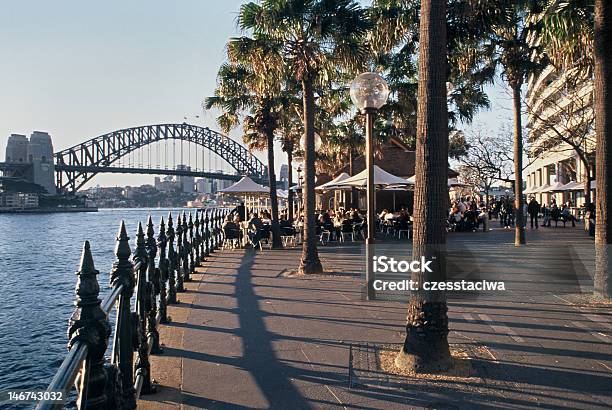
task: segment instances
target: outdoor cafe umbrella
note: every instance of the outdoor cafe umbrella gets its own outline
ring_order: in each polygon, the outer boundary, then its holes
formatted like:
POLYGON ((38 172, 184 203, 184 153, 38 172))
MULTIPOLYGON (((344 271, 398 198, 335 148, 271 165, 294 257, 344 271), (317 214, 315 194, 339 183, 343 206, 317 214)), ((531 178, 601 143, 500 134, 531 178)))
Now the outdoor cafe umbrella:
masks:
MULTIPOLYGON (((394 175, 382 169, 378 166, 374 164, 374 185, 378 187, 384 187, 391 186, 398 187, 411 185, 406 179, 394 175)), ((336 184, 339 187, 366 187, 367 183, 367 170, 365 170, 336 184)))
POLYGON ((533 189, 533 193, 542 193, 547 192, 547 189, 550 188, 550 185, 547 183, 539 187, 533 189))
POLYGON ((325 191, 329 190, 342 189, 342 187, 337 185, 341 182, 342 182, 350 177, 349 176, 345 171, 340 174, 335 178, 323 184, 316 187, 315 190, 320 191, 325 191))
POLYGON ((556 182, 545 189, 544 189, 539 192, 556 192, 563 191, 563 189, 562 189, 565 184, 564 184, 560 182, 556 182))
MULTIPOLYGON (((457 180, 457 178, 449 178, 447 182, 448 186, 451 187, 464 187, 469 185, 462 183, 457 180)), ((410 177, 407 180, 410 185, 415 185, 416 175, 414 175, 410 177)))
POLYGON ((250 199, 251 204, 250 205, 251 208, 259 207, 259 201, 255 201, 255 200, 269 195, 269 189, 255 182, 247 176, 243 176, 238 182, 227 188, 218 191, 224 195, 228 195, 245 198, 245 202, 250 199))

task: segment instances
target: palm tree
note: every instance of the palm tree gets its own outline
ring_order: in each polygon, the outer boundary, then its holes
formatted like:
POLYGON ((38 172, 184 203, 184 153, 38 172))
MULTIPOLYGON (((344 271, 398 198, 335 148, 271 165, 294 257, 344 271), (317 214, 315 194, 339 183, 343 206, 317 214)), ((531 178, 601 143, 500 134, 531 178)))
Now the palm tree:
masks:
POLYGON ((299 270, 303 273, 321 273, 323 269, 318 255, 317 246, 315 210, 315 164, 316 156, 314 148, 315 116, 315 98, 314 89, 317 83, 323 83, 329 80, 338 69, 354 69, 363 63, 367 50, 363 44, 369 25, 365 12, 354 0, 268 0, 260 4, 253 2, 245 4, 241 7, 238 19, 241 29, 250 32, 251 37, 242 37, 231 40, 230 53, 239 58, 247 50, 254 46, 265 47, 267 53, 266 57, 259 60, 255 72, 291 72, 296 80, 301 84, 303 105, 303 120, 305 140, 304 165, 305 170, 304 187, 305 194, 304 209, 305 214, 303 251, 299 270))
POLYGON ((566 69, 578 67, 584 69, 587 74, 594 70, 594 101, 596 148, 596 220, 595 241, 596 259, 594 281, 595 297, 609 300, 612 299, 612 257, 610 249, 612 242, 612 219, 609 215, 609 198, 612 198, 612 174, 610 158, 612 154, 611 132, 612 120, 612 104, 610 88, 610 80, 612 73, 612 58, 606 47, 612 39, 612 4, 605 0, 554 0, 549 5, 543 17, 543 29, 542 42, 555 65, 566 69))
POLYGON ((522 179, 523 165, 523 137, 521 119, 521 90, 529 75, 538 71, 545 67, 548 62, 542 57, 541 48, 530 40, 530 35, 536 35, 538 28, 537 21, 533 16, 542 11, 538 1, 528 0, 498 0, 490 5, 490 9, 483 12, 482 17, 485 22, 485 28, 487 35, 482 48, 490 59, 488 65, 492 67, 500 66, 501 70, 501 76, 508 84, 512 93, 514 125, 514 166, 515 174, 514 187, 516 220, 515 229, 515 246, 520 246, 526 243, 524 224, 522 179))
POLYGON ((246 113, 243 119, 243 140, 251 150, 259 150, 266 149, 268 160, 268 180, 272 219, 271 224, 273 248, 282 248, 278 212, 278 205, 274 164, 274 134, 277 128, 278 98, 264 93, 257 94, 256 78, 249 66, 242 64, 225 64, 221 66, 218 73, 218 85, 214 96, 206 98, 204 104, 206 110, 214 107, 223 111, 217 120, 219 125, 224 132, 228 132, 240 122, 241 115, 246 113))
MULTIPOLYGON (((415 274, 414 279, 420 283, 433 280, 444 281, 446 276, 445 258, 443 250, 446 240, 445 219, 448 196, 447 187, 448 129, 446 89, 447 67, 446 20, 446 0, 421 0, 418 97, 416 145, 416 175, 414 201, 413 260, 423 256, 432 262, 432 274, 415 274)), ((447 305, 444 293, 420 291, 413 296, 409 304, 404 344, 395 362, 398 367, 418 372, 447 370, 452 363, 447 339, 448 331, 447 305)))

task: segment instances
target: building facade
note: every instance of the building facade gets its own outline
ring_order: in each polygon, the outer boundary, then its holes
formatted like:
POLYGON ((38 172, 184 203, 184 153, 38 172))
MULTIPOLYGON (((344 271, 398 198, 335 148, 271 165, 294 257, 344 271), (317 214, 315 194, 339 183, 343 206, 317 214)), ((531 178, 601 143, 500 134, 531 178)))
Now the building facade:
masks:
MULTIPOLYGON (((560 204, 569 202, 572 207, 582 207, 585 202, 585 189, 587 185, 593 187, 594 173, 594 154, 595 148, 594 119, 592 107, 593 82, 589 77, 581 78, 577 70, 559 71, 550 66, 539 75, 530 77, 527 96, 529 140, 529 164, 526 168, 523 176, 526 183, 525 195, 534 197, 541 203, 549 204, 553 202, 560 204)), ((593 200, 594 191, 590 194, 593 200)))

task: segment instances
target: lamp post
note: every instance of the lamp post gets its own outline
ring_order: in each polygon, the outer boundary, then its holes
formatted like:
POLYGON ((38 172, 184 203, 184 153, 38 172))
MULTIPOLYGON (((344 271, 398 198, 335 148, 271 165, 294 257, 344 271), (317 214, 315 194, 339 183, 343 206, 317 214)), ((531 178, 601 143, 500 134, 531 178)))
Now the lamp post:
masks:
POLYGON ((350 96, 353 103, 361 114, 365 114, 366 124, 366 156, 367 190, 367 227, 366 250, 366 267, 367 299, 371 300, 375 298, 373 283, 375 279, 372 268, 371 247, 374 243, 375 227, 375 200, 373 142, 373 126, 376 113, 386 102, 389 95, 389 88, 387 83, 379 74, 371 72, 367 72, 359 75, 352 81, 350 88, 350 96))

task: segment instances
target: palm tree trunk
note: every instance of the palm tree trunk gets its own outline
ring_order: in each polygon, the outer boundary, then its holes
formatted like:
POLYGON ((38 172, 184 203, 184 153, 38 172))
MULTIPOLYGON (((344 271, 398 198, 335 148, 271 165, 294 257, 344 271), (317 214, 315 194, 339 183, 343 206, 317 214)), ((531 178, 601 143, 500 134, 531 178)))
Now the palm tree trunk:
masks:
POLYGON ((268 168, 268 174, 270 191, 271 211, 271 221, 272 243, 273 249, 282 248, 282 243, 280 235, 279 217, 278 208, 278 199, 274 161, 274 135, 271 131, 266 134, 267 144, 268 168))
POLYGON ((323 269, 318 255, 317 246, 316 224, 315 211, 315 165, 314 132, 314 97, 311 78, 306 78, 302 80, 303 99, 305 144, 304 161, 304 178, 303 195, 304 199, 303 203, 304 207, 304 237, 301 262, 299 270, 305 274, 311 274, 322 273, 323 269))
POLYGON ((292 187, 293 181, 292 168, 293 152, 292 148, 287 150, 288 175, 288 220, 293 222, 293 194, 292 187))
MULTIPOLYGON (((446 89, 446 0, 421 0, 419 67, 416 149, 413 244, 412 258, 416 260, 423 256, 431 262, 432 272, 415 273, 412 278, 420 284, 433 281, 444 281, 446 277, 445 254, 446 231, 444 222, 446 218, 449 196, 447 184, 448 172, 448 131, 446 89)), ((444 292, 429 292, 421 289, 413 294, 408 309, 405 342, 395 361, 398 367, 416 372, 445 371, 451 366, 451 358, 448 343, 448 322, 446 298, 444 292)))
POLYGON ((612 3, 608 0, 595 0, 595 47, 594 82, 594 106, 596 125, 596 180, 597 184, 596 199, 596 230, 595 234, 596 264, 594 283, 594 292, 596 297, 609 300, 612 296, 612 254, 611 250, 612 238, 612 218, 610 214, 611 210, 612 192, 612 91, 610 82, 612 78, 612 53, 605 49, 612 43, 612 3))
POLYGON ((515 82, 512 84, 513 100, 514 126, 514 158, 515 188, 514 186, 516 215, 515 226, 515 246, 520 246, 526 244, 523 204, 522 174, 523 168, 523 143, 521 117, 521 82, 515 82))

